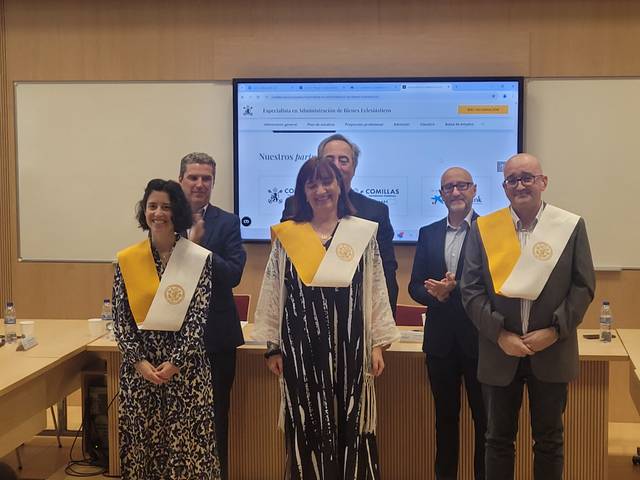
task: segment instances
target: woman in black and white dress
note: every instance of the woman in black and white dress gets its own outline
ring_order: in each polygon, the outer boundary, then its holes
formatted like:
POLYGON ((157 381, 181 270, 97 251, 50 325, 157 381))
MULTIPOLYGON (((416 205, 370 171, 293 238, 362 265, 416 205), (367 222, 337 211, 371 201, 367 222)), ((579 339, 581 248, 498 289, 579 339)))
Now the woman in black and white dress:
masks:
POLYGON ((301 167, 296 183, 293 219, 273 227, 275 237, 264 277, 256 312, 254 338, 267 342, 267 366, 275 375, 282 375, 282 406, 281 417, 286 439, 286 479, 376 479, 380 476, 375 433, 376 419, 374 378, 384 370, 383 350, 400 336, 391 312, 382 265, 375 236, 376 224, 350 216, 354 209, 348 200, 340 172, 330 161, 313 157, 301 167), (346 287, 312 286, 322 268, 317 266, 326 252, 346 260, 356 262, 346 276, 346 287), (365 229, 363 248, 359 253, 340 237, 350 227, 359 235, 361 227, 365 229))

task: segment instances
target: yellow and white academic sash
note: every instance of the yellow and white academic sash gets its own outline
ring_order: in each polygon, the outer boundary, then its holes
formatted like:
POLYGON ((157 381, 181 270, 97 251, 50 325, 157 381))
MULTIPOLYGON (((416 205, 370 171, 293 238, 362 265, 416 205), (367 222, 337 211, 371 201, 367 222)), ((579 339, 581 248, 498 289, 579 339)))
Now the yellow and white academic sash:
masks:
POLYGON ((297 223, 290 220, 271 227, 272 238, 278 238, 305 285, 319 287, 345 287, 350 285, 359 262, 370 240, 377 233, 378 223, 356 217, 350 216, 341 219, 335 232, 329 248, 325 249, 310 223, 297 223))
POLYGON ((131 309, 139 329, 146 330, 178 331, 182 325, 208 256, 210 251, 184 238, 180 238, 176 243, 165 269, 161 280, 158 279, 149 239, 120 251, 117 256, 124 280, 131 309))
POLYGON ((557 207, 547 204, 544 209, 536 226, 529 236, 525 247, 521 248, 509 208, 505 208, 486 216, 482 216, 477 219, 478 226, 487 257, 494 290, 497 294, 512 298, 537 299, 559 259, 580 217, 557 207))

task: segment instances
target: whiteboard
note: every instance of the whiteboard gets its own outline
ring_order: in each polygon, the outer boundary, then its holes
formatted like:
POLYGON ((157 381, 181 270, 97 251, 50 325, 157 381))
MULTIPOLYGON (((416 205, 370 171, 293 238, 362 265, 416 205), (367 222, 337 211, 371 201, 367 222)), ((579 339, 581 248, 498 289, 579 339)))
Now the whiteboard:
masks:
POLYGON ((585 218, 595 265, 601 269, 640 268, 640 228, 637 224, 640 194, 640 162, 637 155, 640 150, 640 79, 563 79, 559 80, 531 80, 527 82, 525 94, 526 102, 525 144, 527 150, 541 160, 545 174, 549 176, 549 185, 544 197, 549 202, 578 214, 585 218))
MULTIPOLYGON (((112 261, 118 250, 145 237, 134 220, 134 205, 141 197, 147 181, 153 177, 177 178, 180 158, 190 151, 209 152, 218 163, 213 202, 227 210, 233 210, 232 90, 230 82, 159 82, 83 83, 17 83, 15 87, 18 185, 19 252, 21 260, 70 261, 112 261)), ((582 215, 586 219, 595 265, 600 268, 640 268, 640 229, 636 225, 640 180, 638 117, 640 110, 640 79, 530 79, 525 86, 525 149, 541 159, 545 173, 549 176, 549 186, 544 198, 555 205, 582 215)))
POLYGON ((29 83, 15 84, 18 190, 19 256, 21 260, 52 261, 112 261, 117 251, 146 237, 134 218, 136 202, 141 199, 147 182, 153 178, 178 179, 180 158, 191 151, 208 152, 218 163, 212 201, 225 210, 233 210, 232 114, 231 86, 229 82, 131 83, 29 83))

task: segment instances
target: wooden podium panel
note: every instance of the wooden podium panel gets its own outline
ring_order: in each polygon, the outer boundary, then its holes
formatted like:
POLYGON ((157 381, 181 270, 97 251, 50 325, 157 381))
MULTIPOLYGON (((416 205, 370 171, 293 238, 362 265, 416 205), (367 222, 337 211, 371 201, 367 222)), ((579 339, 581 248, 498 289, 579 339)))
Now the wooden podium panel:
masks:
MULTIPOLYGON (((398 343, 385 353, 386 372, 376 381, 378 416, 378 444, 383 479, 429 480, 434 478, 433 466, 435 458, 435 411, 427 377, 423 354, 418 343, 398 343)), ((256 345, 246 345, 238 350, 236 376, 232 394, 229 436, 229 478, 247 480, 284 478, 284 436, 277 428, 280 397, 278 379, 267 370, 262 354, 265 349, 256 345)), ((627 355, 618 338, 608 345, 595 341, 588 343, 580 340, 580 377, 569 385, 568 401, 565 416, 565 479, 602 480, 607 479, 609 361, 626 361, 627 355)), ((520 427, 516 445, 516 480, 532 480, 533 460, 528 401, 525 393, 520 416, 520 427)), ((459 480, 473 479, 473 425, 464 390, 462 394, 459 480)), ((100 339, 89 346, 89 350, 106 350, 110 399, 116 392, 120 358, 114 343, 100 339)), ((110 410, 110 474, 119 474, 116 399, 110 410)))

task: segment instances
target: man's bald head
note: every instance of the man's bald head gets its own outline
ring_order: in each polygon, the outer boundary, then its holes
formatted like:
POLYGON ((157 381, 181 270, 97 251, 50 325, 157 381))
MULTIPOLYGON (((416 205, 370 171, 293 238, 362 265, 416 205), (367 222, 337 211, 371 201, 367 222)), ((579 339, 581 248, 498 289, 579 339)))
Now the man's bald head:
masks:
POLYGON ((450 167, 442 174, 441 179, 441 185, 448 183, 450 178, 458 178, 464 181, 474 182, 473 181, 471 174, 465 169, 461 167, 450 167))
POLYGON ((509 172, 515 169, 521 170, 524 169, 536 175, 540 175, 543 173, 540 161, 533 155, 526 153, 520 153, 515 155, 514 155, 508 159, 504 166, 504 175, 505 179, 509 176, 509 172))

